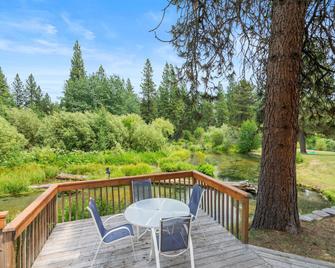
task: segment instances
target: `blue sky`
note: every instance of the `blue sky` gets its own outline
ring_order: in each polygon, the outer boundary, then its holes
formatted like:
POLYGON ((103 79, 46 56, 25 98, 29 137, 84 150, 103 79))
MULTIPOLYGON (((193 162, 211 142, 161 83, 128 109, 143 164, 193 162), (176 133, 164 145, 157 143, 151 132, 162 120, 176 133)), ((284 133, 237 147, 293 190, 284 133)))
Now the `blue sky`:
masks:
MULTIPOLYGON (((44 91, 49 93, 53 100, 59 100, 63 90, 64 81, 68 78, 73 45, 76 39, 80 42, 87 72, 92 73, 102 64, 108 74, 117 74, 125 78, 129 77, 138 93, 143 65, 146 58, 151 59, 154 70, 154 80, 158 84, 160 80, 163 67, 166 61, 179 66, 181 61, 169 44, 163 43, 155 39, 153 34, 148 32, 151 28, 155 27, 160 20, 163 8, 166 4, 166 0, 80 0, 0 0, 0 65, 10 84, 17 72, 24 81, 31 72, 44 91)), ((172 10, 167 15, 161 28, 162 35, 168 37, 165 33, 175 21, 175 15, 172 10)))

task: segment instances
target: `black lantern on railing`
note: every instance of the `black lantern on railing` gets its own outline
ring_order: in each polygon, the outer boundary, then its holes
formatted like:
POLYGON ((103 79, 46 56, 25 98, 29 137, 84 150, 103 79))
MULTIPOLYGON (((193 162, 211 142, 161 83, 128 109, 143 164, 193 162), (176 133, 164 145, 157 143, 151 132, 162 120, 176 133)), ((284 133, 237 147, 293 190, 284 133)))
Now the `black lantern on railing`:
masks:
POLYGON ((110 178, 110 176, 111 172, 109 167, 106 168, 106 173, 108 177, 109 180, 110 178))

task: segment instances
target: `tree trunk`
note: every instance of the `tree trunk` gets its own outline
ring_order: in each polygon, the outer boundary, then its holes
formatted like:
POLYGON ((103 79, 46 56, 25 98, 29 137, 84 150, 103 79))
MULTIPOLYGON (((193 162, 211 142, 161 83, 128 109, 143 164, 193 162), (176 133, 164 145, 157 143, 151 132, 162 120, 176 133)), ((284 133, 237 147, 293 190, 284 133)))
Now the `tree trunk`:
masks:
POLYGON ((301 129, 299 129, 299 141, 300 149, 300 153, 305 154, 307 154, 306 143, 306 136, 305 132, 301 129))
POLYGON ((302 55, 304 28, 304 19, 306 11, 306 1, 298 0, 273 0, 271 33, 269 49, 269 56, 267 66, 267 79, 262 150, 261 169, 259 183, 256 209, 252 227, 263 229, 272 229, 296 233, 300 231, 300 226, 297 203, 296 178, 296 169, 295 162, 298 127, 298 104, 302 55))

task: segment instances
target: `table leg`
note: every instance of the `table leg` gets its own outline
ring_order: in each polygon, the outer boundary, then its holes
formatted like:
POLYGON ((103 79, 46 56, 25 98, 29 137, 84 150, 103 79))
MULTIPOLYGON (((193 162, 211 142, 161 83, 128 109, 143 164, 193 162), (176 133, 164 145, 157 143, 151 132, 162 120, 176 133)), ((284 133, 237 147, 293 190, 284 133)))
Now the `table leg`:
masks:
POLYGON ((152 235, 152 239, 153 247, 155 251, 156 267, 159 268, 160 268, 159 252, 157 242, 155 229, 153 228, 151 229, 152 235))

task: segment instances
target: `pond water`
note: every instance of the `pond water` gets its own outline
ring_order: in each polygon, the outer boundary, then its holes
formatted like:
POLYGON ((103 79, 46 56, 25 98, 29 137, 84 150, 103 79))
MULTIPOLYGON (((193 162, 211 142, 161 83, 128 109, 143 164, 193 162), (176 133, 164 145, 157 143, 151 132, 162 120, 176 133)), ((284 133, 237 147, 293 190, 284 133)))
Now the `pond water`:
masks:
MULTIPOLYGON (((215 177, 224 181, 243 181, 247 180, 252 183, 257 183, 259 172, 259 156, 255 155, 248 156, 244 155, 232 154, 217 155, 213 154, 206 157, 207 161, 216 167, 215 177)), ((314 210, 317 210, 332 206, 333 205, 320 194, 320 193, 313 191, 305 189, 298 189, 298 205, 300 214, 305 214, 310 213, 314 210)), ((250 211, 254 210, 256 201, 255 200, 256 196, 253 196, 250 201, 250 211)))
POLYGON ((9 217, 7 221, 9 222, 11 219, 15 218, 15 216, 23 210, 39 196, 42 192, 43 191, 35 191, 28 194, 17 196, 4 197, 0 198, 0 211, 9 211, 9 217))

